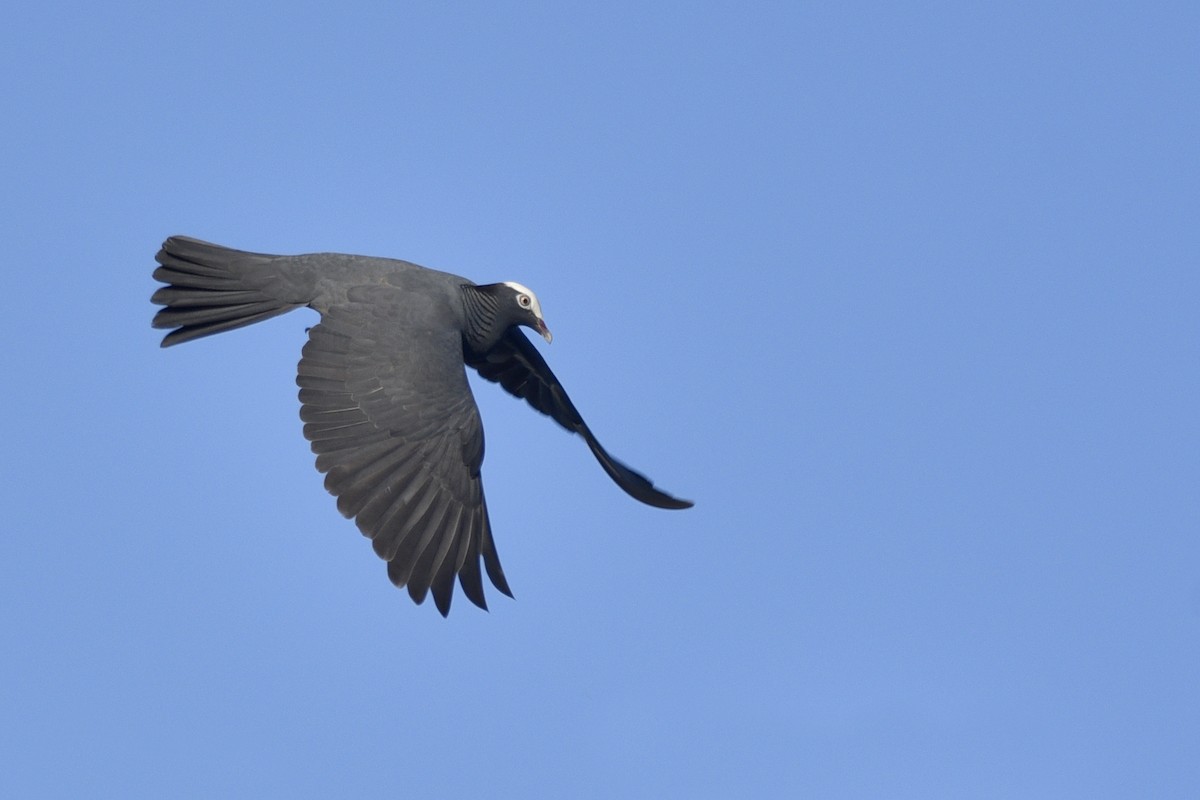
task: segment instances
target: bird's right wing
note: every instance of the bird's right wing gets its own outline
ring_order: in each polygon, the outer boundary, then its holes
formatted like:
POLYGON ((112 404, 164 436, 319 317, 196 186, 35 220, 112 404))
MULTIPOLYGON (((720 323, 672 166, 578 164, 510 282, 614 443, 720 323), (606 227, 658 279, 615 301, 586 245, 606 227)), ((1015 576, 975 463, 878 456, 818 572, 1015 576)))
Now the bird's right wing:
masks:
POLYGON ((520 330, 513 328, 486 354, 465 353, 466 363, 487 380, 498 383, 511 394, 526 401, 536 410, 549 416, 570 432, 581 435, 605 471, 621 489, 639 501, 655 507, 667 509, 684 509, 694 505, 691 501, 676 498, 656 488, 649 479, 611 456, 600 444, 537 349, 520 330))

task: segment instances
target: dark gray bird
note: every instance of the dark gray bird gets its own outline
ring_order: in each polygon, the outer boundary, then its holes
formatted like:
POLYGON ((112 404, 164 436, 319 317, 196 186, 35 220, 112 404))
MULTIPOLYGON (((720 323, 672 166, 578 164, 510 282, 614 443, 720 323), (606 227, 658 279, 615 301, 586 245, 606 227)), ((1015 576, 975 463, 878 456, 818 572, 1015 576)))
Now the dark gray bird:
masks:
POLYGON ((537 298, 530 289, 513 282, 477 285, 464 278, 398 260, 328 253, 282 256, 244 252, 177 235, 164 241, 153 278, 168 285, 155 291, 151 302, 161 305, 152 326, 171 330, 161 343, 165 347, 251 324, 306 305, 322 315, 302 351, 297 380, 304 433, 317 457, 316 464, 343 515, 351 517, 388 565, 388 578, 420 604, 431 590, 439 612, 448 615, 456 574, 467 598, 486 610, 480 560, 496 589, 512 597, 493 540, 480 476, 485 437, 464 364, 584 439, 608 475, 633 498, 657 508, 682 509, 693 505, 656 489, 650 480, 608 455, 591 431, 544 360, 518 326, 529 327, 551 341, 537 298))

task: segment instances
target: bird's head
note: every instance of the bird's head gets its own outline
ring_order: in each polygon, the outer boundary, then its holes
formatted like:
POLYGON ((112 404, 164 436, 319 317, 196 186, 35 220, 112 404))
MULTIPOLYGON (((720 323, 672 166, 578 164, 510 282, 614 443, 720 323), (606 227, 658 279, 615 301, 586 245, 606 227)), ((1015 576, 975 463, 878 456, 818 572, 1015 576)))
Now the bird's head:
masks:
POLYGON ((477 353, 487 353, 513 326, 525 326, 538 332, 549 343, 553 337, 545 323, 537 297, 531 290, 519 283, 506 282, 485 285, 465 284, 461 286, 463 292, 465 321, 464 342, 477 353))
POLYGON ((533 291, 519 283, 509 281, 499 285, 509 290, 499 292, 501 298, 502 310, 509 319, 511 324, 523 325, 537 331, 549 344, 553 337, 544 320, 539 302, 533 291), (502 307, 508 305, 507 310, 502 307))

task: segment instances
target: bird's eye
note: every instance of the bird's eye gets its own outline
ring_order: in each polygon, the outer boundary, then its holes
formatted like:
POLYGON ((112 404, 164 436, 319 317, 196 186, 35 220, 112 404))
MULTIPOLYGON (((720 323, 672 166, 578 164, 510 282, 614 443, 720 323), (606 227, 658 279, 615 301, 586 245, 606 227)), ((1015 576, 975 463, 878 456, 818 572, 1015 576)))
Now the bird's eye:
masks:
POLYGON ((520 294, 518 298, 519 305, 523 308, 529 308, 531 305, 531 300, 529 296, 524 294, 520 294))

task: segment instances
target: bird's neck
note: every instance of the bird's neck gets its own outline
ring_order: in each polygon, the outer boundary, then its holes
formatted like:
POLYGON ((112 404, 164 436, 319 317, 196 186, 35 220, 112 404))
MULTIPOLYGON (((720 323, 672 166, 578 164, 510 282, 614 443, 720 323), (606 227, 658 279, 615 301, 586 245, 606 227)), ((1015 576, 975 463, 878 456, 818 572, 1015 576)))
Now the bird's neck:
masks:
POLYGON ((461 288, 464 310, 465 325, 463 334, 464 342, 474 352, 481 354, 488 352, 499 340, 507 326, 499 318, 499 301, 486 287, 464 284, 461 288))

